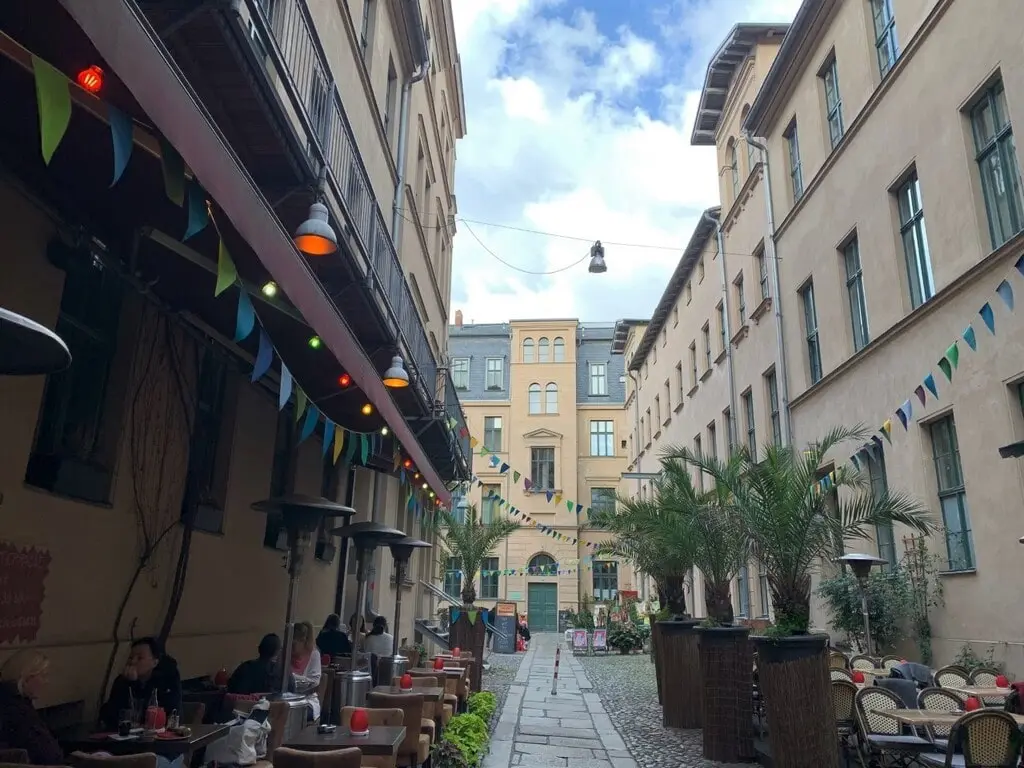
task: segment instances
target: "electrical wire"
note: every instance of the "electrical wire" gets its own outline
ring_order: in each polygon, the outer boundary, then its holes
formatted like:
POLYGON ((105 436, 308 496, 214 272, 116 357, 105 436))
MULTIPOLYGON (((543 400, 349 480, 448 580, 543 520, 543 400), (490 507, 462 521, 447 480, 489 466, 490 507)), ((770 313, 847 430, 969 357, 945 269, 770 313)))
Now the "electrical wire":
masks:
POLYGON ((505 266, 522 273, 537 276, 543 276, 556 274, 564 272, 577 266, 590 256, 590 248, 577 260, 563 267, 548 271, 537 271, 524 269, 508 262, 497 255, 484 243, 470 226, 463 220, 467 230, 477 242, 483 250, 505 266))

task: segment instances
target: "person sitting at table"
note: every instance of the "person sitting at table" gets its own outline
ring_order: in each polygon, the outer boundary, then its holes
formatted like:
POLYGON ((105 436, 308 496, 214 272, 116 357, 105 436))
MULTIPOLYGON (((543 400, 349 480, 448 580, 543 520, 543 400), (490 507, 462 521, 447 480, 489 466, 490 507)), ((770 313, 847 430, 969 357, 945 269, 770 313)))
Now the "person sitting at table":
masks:
POLYGON ((351 617, 348 626, 351 643, 354 647, 358 648, 362 646, 362 641, 365 637, 367 633, 365 622, 365 618, 361 617, 358 613, 354 613, 351 617), (358 631, 356 628, 358 622, 358 631))
POLYGON ((48 679, 49 659, 35 648, 16 651, 0 668, 0 742, 6 748, 26 750, 30 764, 59 766, 65 762, 64 755, 55 737, 49 730, 35 708, 33 700, 38 698, 48 679))
POLYGON ((336 614, 330 614, 327 618, 321 631, 316 638, 316 644, 320 651, 333 657, 352 654, 352 645, 347 634, 341 630, 340 617, 336 614))
MULTIPOLYGON (((258 657, 244 662, 234 671, 228 682, 227 689, 229 693, 247 695, 266 693, 276 693, 281 691, 281 675, 280 656, 282 644, 278 635, 272 633, 264 636, 258 645, 258 657)), ((295 692, 295 679, 293 674, 289 673, 288 692, 295 692)))
POLYGON ((151 701, 152 695, 155 691, 159 707, 169 715, 173 712, 182 713, 182 694, 180 674, 176 660, 165 654, 159 641, 152 637, 143 637, 132 642, 129 658, 122 674, 116 678, 111 688, 109 697, 101 708, 100 717, 102 724, 113 731, 118 729, 121 711, 143 711, 151 701))
POLYGON ((321 680, 322 670, 320 654, 315 643, 312 624, 308 622, 299 622, 294 625, 291 658, 292 671, 294 675, 296 693, 306 695, 311 709, 311 720, 319 719, 321 708, 317 690, 321 680))
POLYGON ((393 646, 394 640, 392 635, 387 632, 387 622, 385 617, 381 616, 377 616, 374 620, 370 633, 365 637, 363 645, 363 651, 379 658, 391 656, 393 652, 393 646))

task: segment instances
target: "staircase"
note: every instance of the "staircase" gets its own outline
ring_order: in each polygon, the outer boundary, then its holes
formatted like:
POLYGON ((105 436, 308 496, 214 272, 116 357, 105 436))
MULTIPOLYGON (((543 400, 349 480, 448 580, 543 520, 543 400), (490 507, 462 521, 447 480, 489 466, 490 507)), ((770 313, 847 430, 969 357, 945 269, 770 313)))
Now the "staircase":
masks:
MULTIPOLYGON (((427 636, 435 643, 446 650, 450 649, 448 632, 443 630, 436 620, 426 618, 416 618, 415 627, 417 631, 427 636)), ((449 595, 437 585, 421 580, 420 584, 433 596, 454 607, 461 608, 463 603, 449 595)), ((506 635, 495 628, 489 620, 485 620, 486 626, 497 636, 504 640, 508 639, 506 635)))

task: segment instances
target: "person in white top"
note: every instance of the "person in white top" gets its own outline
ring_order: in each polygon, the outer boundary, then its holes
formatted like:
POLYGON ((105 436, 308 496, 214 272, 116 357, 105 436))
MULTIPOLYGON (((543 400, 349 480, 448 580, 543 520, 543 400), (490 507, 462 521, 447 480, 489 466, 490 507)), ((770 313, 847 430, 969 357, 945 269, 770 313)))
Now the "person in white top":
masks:
POLYGON ((315 643, 313 626, 308 622, 297 622, 294 627, 291 658, 292 670, 294 676, 296 693, 305 694, 311 709, 311 719, 315 720, 320 717, 321 707, 317 691, 321 680, 322 670, 320 653, 315 643))
POLYGON ((390 657, 393 653, 394 637, 387 632, 387 620, 382 616, 377 616, 374 620, 371 632, 364 637, 363 648, 364 652, 372 654, 378 657, 390 657))

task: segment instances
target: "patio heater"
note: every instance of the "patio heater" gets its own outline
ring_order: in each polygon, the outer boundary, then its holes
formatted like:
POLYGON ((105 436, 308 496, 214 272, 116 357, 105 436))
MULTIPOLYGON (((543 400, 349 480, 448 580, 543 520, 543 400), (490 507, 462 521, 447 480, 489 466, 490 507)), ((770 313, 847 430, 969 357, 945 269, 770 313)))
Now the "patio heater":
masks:
POLYGON ((287 537, 289 585, 287 597, 285 635, 281 665, 282 692, 287 692, 291 668, 290 663, 294 634, 294 610, 299 578, 315 532, 325 518, 343 518, 347 520, 355 514, 355 510, 325 498, 301 494, 291 494, 254 503, 252 509, 266 514, 281 513, 287 537))
MULTIPOLYGON (((354 546, 356 559, 357 603, 357 615, 361 616, 365 608, 367 588, 367 572, 369 561, 379 545, 405 538, 405 534, 401 531, 372 521, 362 521, 334 529, 330 533, 350 540, 354 546)), ((351 658, 350 670, 337 676, 338 686, 337 691, 340 702, 339 707, 351 706, 364 708, 367 696, 372 684, 372 677, 370 673, 357 668, 357 650, 354 646, 351 658)))
POLYGON ((859 553, 851 553, 835 559, 835 562, 842 563, 849 565, 858 582, 861 595, 861 603, 865 634, 865 653, 871 654, 871 641, 868 598, 867 593, 867 581, 872 567, 877 564, 883 564, 887 561, 871 555, 859 553))
POLYGON ((0 375, 43 375, 60 372, 71 365, 71 355, 64 341, 49 329, 25 317, 0 307, 0 375))
POLYGON ((403 584, 408 576, 408 567, 414 550, 420 548, 429 548, 433 546, 427 542, 410 537, 403 538, 387 542, 395 564, 396 591, 393 633, 393 652, 391 656, 384 659, 385 663, 380 666, 378 685, 390 685, 395 678, 400 678, 408 669, 408 659, 399 653, 400 642, 399 631, 401 617, 403 584))

